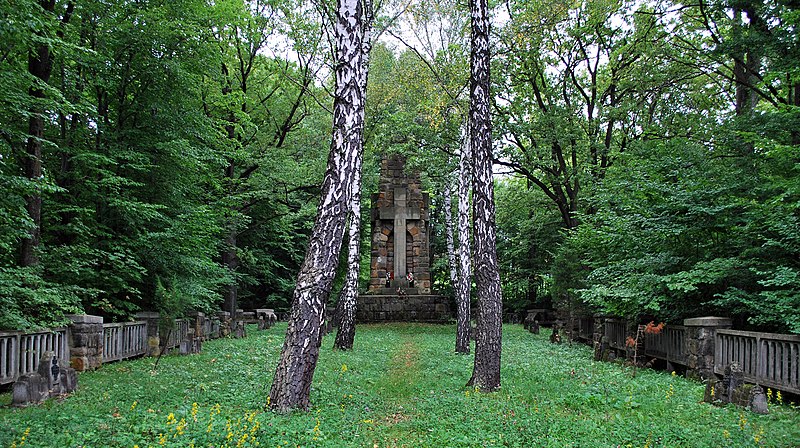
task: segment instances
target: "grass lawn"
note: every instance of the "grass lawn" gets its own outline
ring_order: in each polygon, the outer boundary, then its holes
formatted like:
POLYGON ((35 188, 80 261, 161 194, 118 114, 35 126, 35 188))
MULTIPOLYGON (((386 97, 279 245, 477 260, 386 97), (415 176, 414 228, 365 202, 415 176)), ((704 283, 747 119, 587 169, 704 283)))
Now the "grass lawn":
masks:
POLYGON ((201 355, 166 356, 154 374, 152 358, 113 363, 79 376, 79 390, 67 398, 24 409, 9 408, 10 394, 0 394, 0 446, 73 447, 146 446, 310 446, 417 447, 421 446, 624 447, 685 446, 689 447, 800 446, 800 410, 787 404, 771 406, 771 414, 762 417, 733 407, 720 408, 702 403, 703 385, 667 373, 641 370, 632 379, 630 369, 612 363, 592 362, 589 347, 549 344, 546 335, 531 335, 515 324, 504 327, 502 391, 484 395, 464 387, 472 369, 472 357, 453 354, 455 327, 403 324, 358 327, 354 352, 332 351, 333 334, 325 338, 312 389, 312 411, 284 416, 262 411, 286 328, 283 324, 261 333, 249 327, 249 337, 241 340, 223 339, 207 342, 201 355))

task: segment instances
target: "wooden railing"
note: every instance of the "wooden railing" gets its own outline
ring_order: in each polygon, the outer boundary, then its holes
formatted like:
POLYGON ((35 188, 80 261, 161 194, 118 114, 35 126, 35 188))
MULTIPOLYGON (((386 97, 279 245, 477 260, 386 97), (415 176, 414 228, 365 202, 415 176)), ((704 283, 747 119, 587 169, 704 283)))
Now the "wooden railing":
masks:
POLYGON ((578 321, 578 338, 582 340, 590 342, 593 340, 594 326, 594 319, 591 317, 581 317, 578 321))
POLYGON ((38 367, 39 360, 44 352, 51 351, 55 353, 61 361, 66 363, 69 357, 65 327, 52 330, 37 332, 6 332, 0 333, 0 385, 15 381, 19 376, 35 372, 38 367))
POLYGON ((771 387, 794 393, 800 393, 800 335, 789 335, 731 330, 717 330, 715 340, 715 356, 714 371, 718 374, 723 374, 726 366, 733 362, 737 362, 741 366, 745 379, 763 386, 771 387))
POLYGON ((659 334, 644 333, 645 349, 645 354, 648 356, 665 360, 671 363, 686 365, 686 329, 684 326, 670 325, 663 328, 659 334))
POLYGON ((205 319, 203 323, 203 337, 206 339, 214 339, 219 337, 220 333, 220 323, 219 319, 205 319))
POLYGON ((190 321, 187 319, 176 319, 174 327, 169 333, 169 337, 166 343, 166 348, 173 348, 179 345, 181 341, 185 341, 188 337, 190 325, 190 321))
POLYGON ((626 347, 625 343, 627 335, 626 332, 626 321, 615 319, 607 319, 605 325, 605 333, 606 339, 610 347, 617 349, 624 350, 626 347))
POLYGON ((147 323, 143 321, 123 323, 113 323, 103 324, 103 339, 104 341, 103 362, 115 361, 145 354, 147 350, 147 323))

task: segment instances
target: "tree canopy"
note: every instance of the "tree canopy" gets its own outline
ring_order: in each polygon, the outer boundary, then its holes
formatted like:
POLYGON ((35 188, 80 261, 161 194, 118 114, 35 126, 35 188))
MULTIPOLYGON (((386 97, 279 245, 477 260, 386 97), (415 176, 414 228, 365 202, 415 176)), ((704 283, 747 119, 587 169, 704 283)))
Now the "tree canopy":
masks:
MULTIPOLYGON (((124 321, 141 309, 177 314, 190 309, 213 311, 229 305, 288 309, 311 230, 330 146, 335 64, 324 16, 315 4, 301 0, 136 1, 11 0, 0 5, 0 219, 0 328, 15 329, 62 324, 64 313, 89 312, 124 321)), ((491 137, 494 162, 498 258, 504 307, 511 311, 554 306, 568 313, 607 313, 632 318, 676 322, 699 314, 730 315, 740 327, 800 333, 800 131, 800 48, 797 5, 783 0, 603 1, 514 0, 491 4, 491 137)), ((376 17, 376 28, 387 29, 371 50, 364 128, 364 198, 374 189, 376 153, 403 152, 434 195, 435 289, 453 291, 447 268, 442 190, 454 186, 469 96, 469 7, 461 1, 404 2, 394 14, 376 17)), ((340 268, 332 300, 344 274, 340 268)), ((370 254, 362 250, 362 267, 370 254)))

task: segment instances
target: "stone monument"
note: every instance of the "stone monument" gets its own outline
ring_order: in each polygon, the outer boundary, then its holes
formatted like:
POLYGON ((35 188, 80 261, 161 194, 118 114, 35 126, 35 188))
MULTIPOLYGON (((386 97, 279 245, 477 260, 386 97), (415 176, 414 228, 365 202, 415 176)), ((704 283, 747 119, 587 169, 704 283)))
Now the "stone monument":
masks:
POLYGON ((372 223, 371 244, 371 269, 369 292, 388 294, 431 294, 429 223, 429 195, 422 191, 418 173, 405 173, 405 159, 399 155, 383 156, 381 167, 379 192, 372 195, 371 219, 372 223))
POLYGON ((422 191, 418 173, 406 173, 405 168, 405 159, 400 155, 383 156, 381 163, 379 192, 371 195, 371 273, 367 294, 359 294, 356 317, 359 322, 411 321, 443 323, 452 320, 450 300, 432 293, 431 262, 429 218, 429 195, 422 191))

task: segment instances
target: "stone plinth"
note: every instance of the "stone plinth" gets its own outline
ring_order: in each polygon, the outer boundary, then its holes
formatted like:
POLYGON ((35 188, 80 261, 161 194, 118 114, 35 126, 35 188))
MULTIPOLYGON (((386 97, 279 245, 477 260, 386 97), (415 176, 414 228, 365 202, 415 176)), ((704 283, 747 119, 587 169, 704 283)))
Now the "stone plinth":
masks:
POLYGON ((102 365, 103 349, 103 318, 100 316, 86 315, 70 315, 66 316, 73 322, 69 327, 70 364, 75 370, 80 371, 93 370, 98 368, 102 365))
POLYGON ((231 334, 232 328, 232 321, 230 313, 225 311, 218 311, 217 315, 220 322, 220 332, 219 337, 225 337, 231 334))
POLYGON ((358 323, 397 322, 413 322, 448 323, 453 317, 450 302, 447 298, 436 295, 414 295, 406 296, 369 294, 359 296, 357 308, 356 319, 358 323))
POLYGON ((158 356, 160 349, 160 340, 159 329, 160 313, 156 312, 140 312, 135 315, 137 320, 147 322, 147 351, 144 356, 158 356))
POLYGON ((701 317, 695 318, 685 319, 683 324, 686 328, 686 346, 687 354, 686 358, 687 368, 687 376, 694 376, 705 380, 714 377, 714 364, 715 338, 716 330, 721 329, 728 329, 732 327, 732 322, 729 318, 715 317, 701 317))

